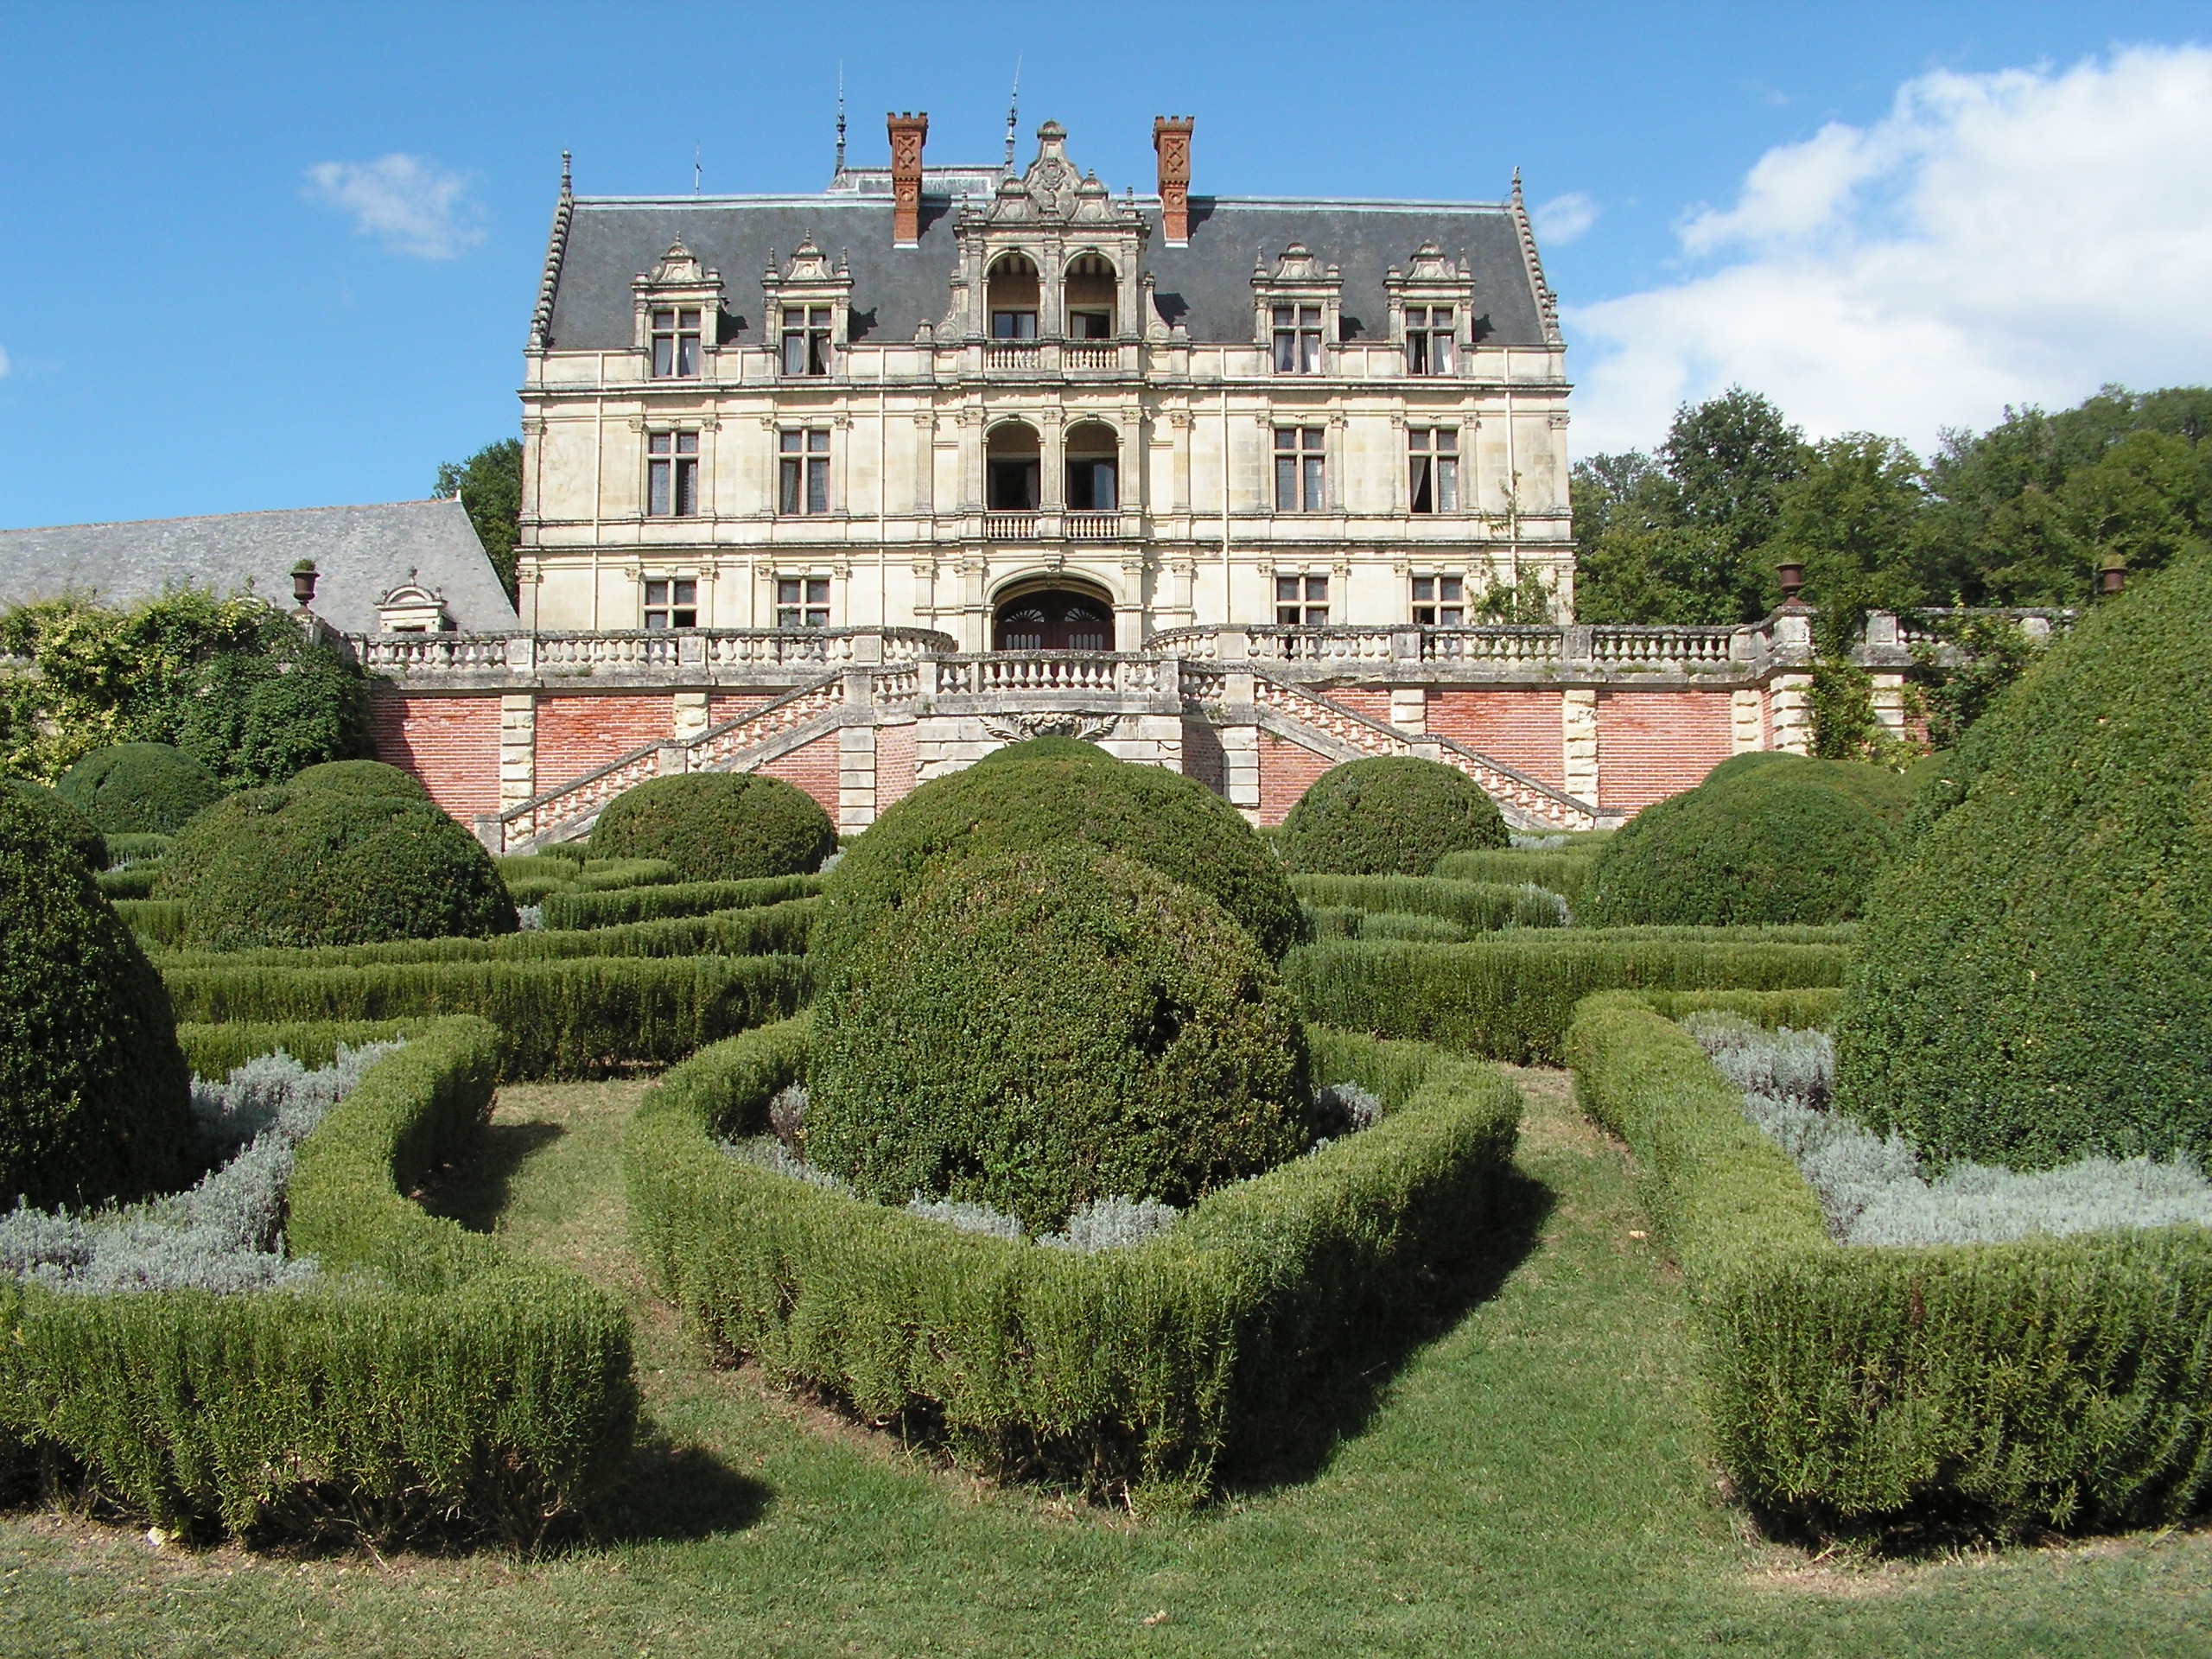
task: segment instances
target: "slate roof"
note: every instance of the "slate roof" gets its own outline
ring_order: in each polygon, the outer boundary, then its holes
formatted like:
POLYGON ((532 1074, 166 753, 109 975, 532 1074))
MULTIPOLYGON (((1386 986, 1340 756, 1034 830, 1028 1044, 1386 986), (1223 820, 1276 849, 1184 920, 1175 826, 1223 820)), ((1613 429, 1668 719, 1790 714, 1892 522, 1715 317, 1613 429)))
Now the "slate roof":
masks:
MULTIPOLYGON (((575 199, 558 257, 549 344, 554 349, 626 350, 632 343, 632 282, 678 239, 722 279, 727 309, 721 336, 724 343, 762 343, 760 277, 772 257, 785 263, 809 233, 831 258, 849 257, 853 278, 853 339, 884 342, 912 340, 919 323, 942 321, 957 258, 951 197, 924 193, 918 247, 894 249, 888 196, 855 194, 779 196, 575 199)), ((1392 264, 1404 270, 1424 240, 1472 264, 1479 338, 1486 344, 1542 346, 1546 337, 1511 212, 1506 205, 1324 201, 1192 195, 1188 247, 1165 246, 1157 203, 1136 200, 1153 229, 1146 256, 1163 315, 1201 342, 1250 341, 1253 264, 1262 254, 1270 270, 1287 243, 1302 240, 1321 264, 1340 266, 1347 338, 1382 338, 1388 314, 1383 277, 1392 264)))
POLYGON ((0 606, 73 594, 121 606, 178 589, 200 588, 226 596, 249 591, 289 609, 293 604, 290 570, 302 559, 313 559, 321 575, 313 611, 342 632, 378 632, 378 601, 410 578, 442 595, 457 629, 481 632, 516 632, 520 625, 461 504, 445 499, 0 531, 0 606))

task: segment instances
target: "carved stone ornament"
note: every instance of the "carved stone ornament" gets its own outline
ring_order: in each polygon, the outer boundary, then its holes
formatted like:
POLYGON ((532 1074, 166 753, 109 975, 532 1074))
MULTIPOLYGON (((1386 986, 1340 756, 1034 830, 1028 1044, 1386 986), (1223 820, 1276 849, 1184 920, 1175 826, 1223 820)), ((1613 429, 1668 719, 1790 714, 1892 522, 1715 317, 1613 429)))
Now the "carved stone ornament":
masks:
POLYGON ((647 280, 655 286, 696 286, 707 279, 698 259, 680 240, 673 242, 647 280))
POLYGON ((799 248, 796 250, 784 274, 785 281, 798 283, 825 281, 833 274, 825 253, 816 243, 810 232, 804 235, 799 248))
POLYGON ((1070 712, 1044 712, 982 717, 981 723, 988 734, 1010 744, 1045 737, 1062 737, 1096 742, 1111 735, 1119 722, 1119 715, 1095 716, 1070 712))

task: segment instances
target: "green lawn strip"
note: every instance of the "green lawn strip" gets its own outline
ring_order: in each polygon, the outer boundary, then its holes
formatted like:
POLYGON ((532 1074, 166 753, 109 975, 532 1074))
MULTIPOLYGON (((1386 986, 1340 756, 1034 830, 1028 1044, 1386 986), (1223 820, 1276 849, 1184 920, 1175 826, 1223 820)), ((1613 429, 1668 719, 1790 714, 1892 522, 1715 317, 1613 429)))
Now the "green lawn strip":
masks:
MULTIPOLYGON (((201 1559, 149 1551, 136 1534, 30 1516, 0 1523, 0 1653, 343 1656, 374 1651, 572 1659, 616 1654, 1605 1655, 2005 1656, 2199 1655, 2212 1609, 2212 1538, 2190 1535, 1864 1570, 1741 1541, 1698 1456, 1683 1313, 1618 1155, 1577 1117, 1558 1077, 1531 1074, 1519 1167, 1549 1192, 1537 1245, 1490 1299, 1402 1367, 1370 1421, 1310 1482, 1241 1496, 1192 1520, 1141 1528, 1030 1491, 986 1489, 761 1388, 750 1373, 711 1370, 662 1309, 638 1300, 639 1373, 663 1448, 639 1459, 628 1536, 554 1560, 257 1560, 228 1549, 201 1559)), ((633 1299, 644 1282, 624 1250, 618 1142, 636 1084, 508 1089, 495 1122, 493 1170, 441 1185, 434 1200, 496 1223, 515 1246, 579 1265, 633 1299)))

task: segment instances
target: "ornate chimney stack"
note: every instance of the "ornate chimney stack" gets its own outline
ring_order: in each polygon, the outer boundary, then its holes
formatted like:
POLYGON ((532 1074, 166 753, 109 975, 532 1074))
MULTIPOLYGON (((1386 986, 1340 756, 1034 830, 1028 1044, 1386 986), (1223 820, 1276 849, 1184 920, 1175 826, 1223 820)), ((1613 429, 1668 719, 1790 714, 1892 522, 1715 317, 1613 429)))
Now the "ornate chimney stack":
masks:
POLYGON ((1168 247, 1187 246, 1189 226, 1188 190, 1191 174, 1191 149, 1194 117, 1157 117, 1154 123, 1154 143, 1158 161, 1158 192, 1162 206, 1164 238, 1168 247))
POLYGON ((919 245, 919 200, 923 172, 923 151, 928 127, 927 113, 889 113, 887 118, 891 153, 894 221, 894 246, 909 248, 919 245))

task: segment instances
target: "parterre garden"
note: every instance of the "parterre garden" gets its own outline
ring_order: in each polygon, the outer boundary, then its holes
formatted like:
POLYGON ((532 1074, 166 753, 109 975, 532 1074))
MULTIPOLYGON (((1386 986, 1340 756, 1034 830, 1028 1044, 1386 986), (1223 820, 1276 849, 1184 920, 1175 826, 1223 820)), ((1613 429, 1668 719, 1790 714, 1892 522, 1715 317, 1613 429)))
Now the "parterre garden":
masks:
POLYGON ((2186 1651, 2212 1609, 2212 1551, 2191 1531, 2212 1484, 2211 1008, 2202 1007, 2206 601, 2179 570, 2098 611, 1923 773, 1750 755, 1608 836, 1516 836, 1464 776, 1420 760, 1358 761, 1325 775, 1272 837, 1192 782, 1060 739, 1018 745, 921 788, 842 849, 818 806, 771 779, 662 779, 613 802, 586 843, 495 861, 391 767, 340 761, 233 794, 175 750, 124 745, 0 798, 9 1216, 0 1219, 0 1470, 19 1501, 0 1619, 10 1639, 92 1616, 86 1650, 289 1651, 423 1640, 456 1652, 760 1646, 862 1650, 1672 1650, 2186 1651), (94 1616, 99 1584, 143 1591, 94 1616))

